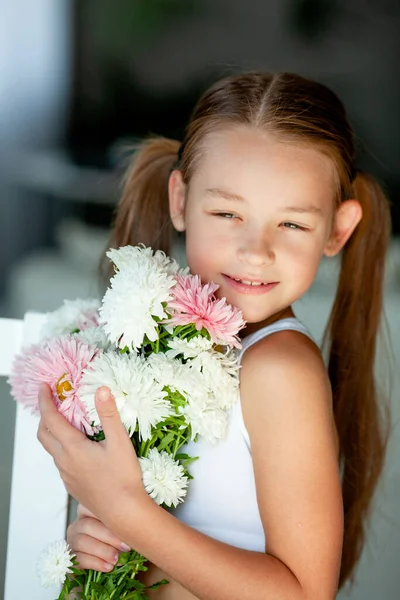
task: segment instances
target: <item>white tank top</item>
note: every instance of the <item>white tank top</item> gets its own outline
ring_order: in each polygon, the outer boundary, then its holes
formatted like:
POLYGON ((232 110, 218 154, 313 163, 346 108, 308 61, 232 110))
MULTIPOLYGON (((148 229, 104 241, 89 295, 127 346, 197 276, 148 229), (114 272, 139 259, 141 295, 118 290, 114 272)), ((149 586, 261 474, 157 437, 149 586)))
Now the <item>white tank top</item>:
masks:
MULTIPOLYGON (((189 483, 188 493, 184 502, 170 511, 179 519, 202 533, 221 541, 240 548, 254 551, 265 552, 265 537, 257 502, 249 435, 244 424, 240 402, 237 402, 228 414, 228 428, 226 437, 213 446, 201 440, 196 443, 191 441, 181 450, 199 458, 190 465, 190 471, 194 478, 189 483)), ((313 339, 306 327, 295 318, 287 318, 278 321, 249 335, 242 340, 242 347, 238 355, 239 364, 245 351, 259 340, 277 331, 288 330, 298 331, 313 339)))

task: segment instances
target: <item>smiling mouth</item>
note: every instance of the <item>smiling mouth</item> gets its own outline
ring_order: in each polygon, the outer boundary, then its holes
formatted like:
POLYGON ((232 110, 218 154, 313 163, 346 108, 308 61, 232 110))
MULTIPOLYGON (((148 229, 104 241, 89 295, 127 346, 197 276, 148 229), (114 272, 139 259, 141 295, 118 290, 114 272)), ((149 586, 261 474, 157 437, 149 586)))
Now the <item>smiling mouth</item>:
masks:
POLYGON ((277 282, 270 282, 266 281, 266 282, 258 280, 249 280, 232 277, 228 275, 227 277, 228 277, 233 280, 244 285, 252 286, 253 287, 262 286, 266 286, 277 282))

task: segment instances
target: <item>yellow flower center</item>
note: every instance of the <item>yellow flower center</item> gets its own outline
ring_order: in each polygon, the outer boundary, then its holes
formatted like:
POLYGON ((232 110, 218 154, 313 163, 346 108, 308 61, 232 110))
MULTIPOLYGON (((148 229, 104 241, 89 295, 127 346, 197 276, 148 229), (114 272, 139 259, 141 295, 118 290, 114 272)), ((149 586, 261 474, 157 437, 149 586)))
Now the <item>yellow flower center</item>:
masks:
POLYGON ((73 389, 71 383, 71 382, 66 379, 67 373, 64 373, 60 378, 57 383, 56 386, 56 391, 60 401, 63 402, 66 398, 66 394, 65 396, 64 392, 68 392, 72 390, 73 389))

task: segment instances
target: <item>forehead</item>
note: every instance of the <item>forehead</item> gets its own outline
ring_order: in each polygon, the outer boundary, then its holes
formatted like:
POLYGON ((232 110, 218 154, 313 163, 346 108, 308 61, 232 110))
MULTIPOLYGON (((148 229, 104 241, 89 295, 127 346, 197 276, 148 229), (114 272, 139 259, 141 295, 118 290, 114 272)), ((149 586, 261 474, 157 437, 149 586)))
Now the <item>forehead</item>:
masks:
POLYGON ((335 191, 335 169, 333 161, 318 148, 288 140, 279 139, 270 133, 253 128, 242 126, 214 132, 208 135, 203 142, 202 154, 192 178, 192 184, 197 187, 216 187, 229 190, 245 197, 262 193, 278 194, 282 196, 291 195, 312 195, 316 197, 326 197, 331 201, 335 191))

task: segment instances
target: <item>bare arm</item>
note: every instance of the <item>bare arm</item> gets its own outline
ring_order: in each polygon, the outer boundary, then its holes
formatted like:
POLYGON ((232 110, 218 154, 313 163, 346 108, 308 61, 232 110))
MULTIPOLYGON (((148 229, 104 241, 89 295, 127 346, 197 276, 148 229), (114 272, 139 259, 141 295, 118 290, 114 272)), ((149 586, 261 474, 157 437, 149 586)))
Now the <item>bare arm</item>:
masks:
POLYGON ((265 340, 245 356, 242 401, 244 418, 250 437, 260 513, 266 535, 268 553, 277 557, 293 572, 301 583, 306 598, 336 598, 340 568, 343 534, 343 510, 330 385, 321 355, 312 342, 300 334, 287 331, 265 340))

